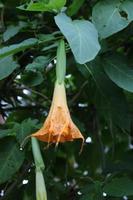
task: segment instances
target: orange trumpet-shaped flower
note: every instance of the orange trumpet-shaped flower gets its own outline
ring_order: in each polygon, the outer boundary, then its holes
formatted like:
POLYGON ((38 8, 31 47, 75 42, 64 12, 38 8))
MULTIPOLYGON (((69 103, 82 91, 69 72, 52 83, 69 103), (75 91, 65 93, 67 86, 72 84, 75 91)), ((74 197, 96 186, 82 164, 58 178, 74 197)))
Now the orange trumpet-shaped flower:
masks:
POLYGON ((69 110, 67 104, 65 88, 64 83, 60 84, 57 82, 56 81, 54 92, 52 103, 48 116, 41 129, 32 135, 34 137, 35 137, 40 140, 43 141, 50 143, 56 143, 57 146, 59 142, 73 141, 75 139, 82 139, 82 141, 84 141, 84 137, 82 135, 79 130, 73 122, 71 118, 69 110))

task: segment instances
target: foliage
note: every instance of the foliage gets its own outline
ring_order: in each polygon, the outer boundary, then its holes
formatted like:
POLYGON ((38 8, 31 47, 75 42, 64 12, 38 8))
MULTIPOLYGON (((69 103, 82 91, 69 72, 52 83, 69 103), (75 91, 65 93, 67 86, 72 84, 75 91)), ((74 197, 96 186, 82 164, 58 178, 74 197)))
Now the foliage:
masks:
POLYGON ((84 135, 86 141, 84 145, 83 152, 79 156, 80 146, 81 145, 78 141, 61 144, 56 148, 52 144, 48 149, 46 143, 39 142, 45 166, 44 175, 48 197, 48 200, 104 200, 110 200, 133 199, 133 122, 133 59, 132 55, 133 49, 133 1, 131 0, 70 0, 35 0, 1 0, 0 3, 0 195, 2 200, 35 200, 35 169, 31 146, 30 135, 39 129, 47 116, 51 103, 55 79, 56 50, 60 39, 64 38, 67 55, 67 72, 65 80, 68 104, 73 120, 84 135))

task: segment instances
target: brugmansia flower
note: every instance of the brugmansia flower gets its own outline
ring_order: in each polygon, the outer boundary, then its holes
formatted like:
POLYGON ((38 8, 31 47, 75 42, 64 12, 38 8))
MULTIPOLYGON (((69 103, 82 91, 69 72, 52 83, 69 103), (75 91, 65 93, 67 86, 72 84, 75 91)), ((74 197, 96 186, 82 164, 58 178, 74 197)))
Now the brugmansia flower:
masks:
POLYGON ((73 122, 71 118, 69 110, 67 104, 65 88, 64 83, 66 68, 66 59, 65 44, 63 39, 59 43, 57 51, 57 55, 56 74, 56 80, 53 98, 50 110, 48 116, 41 129, 32 135, 34 137, 42 141, 50 143, 55 143, 57 147, 60 141, 62 143, 68 141, 72 141, 75 139, 82 139, 82 145, 84 141, 84 138, 77 127, 76 126, 73 122))
POLYGON ((57 81, 55 84, 54 94, 50 110, 47 118, 43 125, 43 126, 40 130, 33 134, 31 135, 34 137, 35 137, 40 140, 43 141, 50 143, 56 143, 57 146, 60 141, 62 143, 68 141, 72 141, 75 139, 82 139, 83 143, 84 142, 84 138, 77 127, 76 126, 73 122, 71 118, 69 110, 67 104, 65 88, 64 83, 63 81, 60 85, 57 81))

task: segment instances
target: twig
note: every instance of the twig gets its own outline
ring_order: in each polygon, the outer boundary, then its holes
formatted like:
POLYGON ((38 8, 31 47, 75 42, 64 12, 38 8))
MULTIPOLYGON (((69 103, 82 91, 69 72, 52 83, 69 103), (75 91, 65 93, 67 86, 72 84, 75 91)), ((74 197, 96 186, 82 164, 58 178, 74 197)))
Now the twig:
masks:
POLYGON ((95 134, 96 132, 96 137, 97 137, 100 149, 101 157, 102 172, 104 172, 104 171, 106 165, 104 151, 104 147, 101 137, 101 131, 98 118, 96 115, 96 130, 95 134))
POLYGON ((36 109, 43 109, 46 107, 40 106, 20 106, 16 107, 8 108, 3 109, 6 111, 19 110, 24 110, 27 109, 25 110, 29 109, 27 110, 36 109))
POLYGON ((37 91, 26 86, 19 88, 22 89, 26 89, 32 92, 33 93, 38 95, 46 100, 50 103, 51 103, 51 101, 48 97, 41 93, 37 91))
POLYGON ((72 99, 70 102, 70 104, 73 104, 78 97, 79 97, 82 92, 84 88, 88 83, 88 80, 86 80, 82 85, 80 88, 79 92, 77 93, 76 94, 72 99))
POLYGON ((5 9, 4 6, 1 10, 1 17, 0 15, 1 21, 1 26, 2 32, 5 28, 4 21, 4 13, 5 9))

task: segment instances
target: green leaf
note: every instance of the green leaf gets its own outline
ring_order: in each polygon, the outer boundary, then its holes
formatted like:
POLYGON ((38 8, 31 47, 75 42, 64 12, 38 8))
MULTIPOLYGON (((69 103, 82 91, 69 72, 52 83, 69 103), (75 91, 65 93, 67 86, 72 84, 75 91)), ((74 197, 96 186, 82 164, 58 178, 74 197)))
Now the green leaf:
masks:
POLYGON ((109 55, 111 56, 106 56, 103 63, 105 71, 111 80, 115 83, 120 87, 130 92, 133 92, 133 69, 128 67, 126 61, 122 58, 124 57, 113 55, 109 55))
POLYGON ((12 25, 8 26, 6 31, 4 32, 3 37, 3 38, 5 42, 14 36, 22 29, 27 26, 27 23, 23 22, 18 22, 20 23, 16 26, 12 25))
POLYGON ((133 6, 133 2, 132 2, 128 0, 123 2, 124 1, 116 0, 112 1, 108 0, 103 0, 101 1, 100 1, 94 6, 92 14, 92 18, 95 25, 98 31, 101 38, 106 38, 119 31, 123 29, 128 26, 128 25, 131 21, 133 16, 132 11, 133 6))
POLYGON ((127 177, 124 177, 120 178, 116 178, 112 179, 108 184, 107 182, 103 189, 108 195, 116 197, 120 197, 133 195, 133 180, 132 180, 127 177))
MULTIPOLYGON (((130 129, 130 119, 127 102, 124 95, 123 91, 112 82, 105 73, 102 65, 103 59, 102 59, 98 57, 98 58, 91 62, 86 65, 83 71, 83 75, 87 78, 89 78, 90 73, 93 79, 96 84, 97 88, 95 91, 94 95, 96 99, 96 105, 98 109, 100 112, 98 113, 102 116, 103 114, 104 116, 107 121, 111 118, 114 123, 115 124, 121 128, 124 128, 128 130, 130 129)), ((79 69, 82 73, 83 66, 78 66, 79 69)))
POLYGON ((54 42, 54 43, 48 46, 43 48, 42 51, 47 51, 54 48, 57 48, 58 44, 58 42, 54 42))
POLYGON ((55 40, 55 38, 54 34, 38 34, 37 37, 40 41, 50 41, 55 40))
POLYGON ((100 46, 98 42, 98 37, 97 32, 93 24, 90 22, 86 20, 76 20, 72 21, 68 16, 63 13, 60 13, 55 17, 55 21, 57 25, 66 38, 76 59, 78 63, 82 64, 94 59, 98 53, 99 49, 100 51, 100 46))
POLYGON ((39 56, 35 58, 33 62, 27 65, 26 68, 27 71, 31 71, 44 70, 44 66, 45 68, 46 66, 47 65, 49 61, 49 57, 47 56, 39 56))
POLYGON ((6 57, 0 60, 0 80, 4 79, 5 78, 11 74, 18 66, 18 64, 13 60, 12 56, 7 56, 9 57, 6 57))
POLYGON ((107 120, 111 118, 114 123, 115 124, 121 128, 125 128, 125 129, 129 130, 130 126, 130 120, 128 110, 128 105, 126 101, 125 97, 122 90, 113 83, 106 75, 103 70, 102 65, 103 60, 102 59, 100 60, 98 62, 98 60, 92 64, 88 65, 89 66, 94 80, 95 80, 97 87, 99 91, 96 96, 96 100, 98 104, 98 108, 102 107, 101 108, 104 112, 105 117, 107 120), (99 93, 101 94, 101 98, 100 100, 99 93))
POLYGON ((10 55, 15 54, 26 49, 31 47, 37 44, 38 40, 34 38, 29 38, 31 39, 27 39, 20 43, 11 45, 7 47, 4 47, 0 49, 0 58, 2 58, 10 55))
POLYGON ((22 143, 27 136, 33 133, 33 131, 34 131, 38 128, 37 124, 38 120, 34 119, 35 120, 28 119, 24 120, 21 124, 16 123, 13 129, 14 131, 15 133, 16 131, 16 137, 19 143, 22 144, 22 143))
POLYGON ((102 183, 97 181, 96 181, 92 184, 87 184, 89 185, 85 184, 87 185, 82 189, 81 190, 81 191, 83 194, 80 199, 81 200, 102 200, 104 199, 103 194, 102 187, 102 183))
POLYGON ((15 134, 12 129, 8 129, 4 130, 0 130, 0 139, 1 139, 8 136, 14 136, 15 134))
POLYGON ((33 194, 27 194, 25 191, 24 195, 23 200, 33 200, 34 196, 32 197, 33 194))
POLYGON ((70 16, 72 16, 76 14, 84 3, 86 1, 84 0, 79 0, 81 1, 77 0, 73 0, 72 4, 68 7, 67 14, 70 16))
POLYGON ((15 141, 10 139, 3 139, 5 140, 0 141, 0 184, 5 182, 10 179, 13 175, 15 173, 18 171, 24 160, 24 152, 20 151, 19 148, 19 147, 15 141))
POLYGON ((28 71, 24 74, 23 74, 21 79, 22 83, 24 83, 26 85, 31 86, 35 86, 40 85, 43 81, 43 77, 41 73, 42 72, 36 71, 38 72, 28 71))
POLYGON ((23 5, 17 8, 24 10, 31 11, 56 11, 56 12, 60 10, 66 3, 66 0, 57 0, 59 1, 55 0, 49 0, 49 2, 47 3, 43 2, 43 1, 35 3, 31 1, 27 6, 25 9, 25 5, 23 5))

